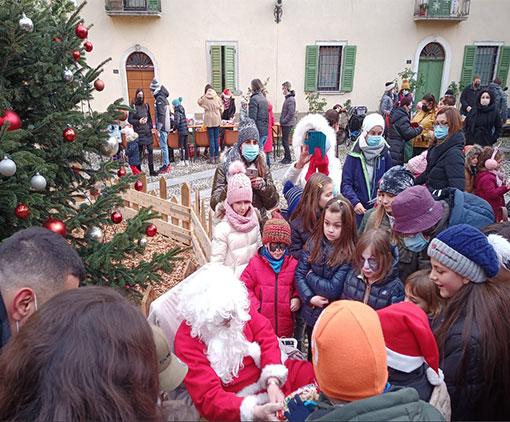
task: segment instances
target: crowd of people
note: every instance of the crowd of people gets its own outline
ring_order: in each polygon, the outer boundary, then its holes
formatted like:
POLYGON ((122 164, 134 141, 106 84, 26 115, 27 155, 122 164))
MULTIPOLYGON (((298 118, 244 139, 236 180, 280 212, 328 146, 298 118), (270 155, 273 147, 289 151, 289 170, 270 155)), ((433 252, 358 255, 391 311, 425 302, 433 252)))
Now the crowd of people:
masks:
MULTIPOLYGON (((492 116, 502 118, 494 96, 495 88, 480 89, 476 80, 461 96, 463 118, 454 105, 455 97, 448 93, 438 102, 428 93, 416 105, 407 83, 398 90, 393 82, 387 83, 379 112, 367 114, 343 164, 335 155, 340 113, 308 114, 296 123, 295 94, 287 81, 281 86, 285 100, 280 121, 285 140, 284 162, 289 164, 282 181, 287 208, 280 207, 280 195, 265 153, 271 120, 262 83, 255 78, 248 110, 242 110, 237 143, 221 155, 219 121, 236 113, 230 91, 218 96, 209 84, 198 103, 205 109, 211 162, 217 163, 210 199, 214 217, 210 262, 154 302, 148 320, 128 301, 108 287, 78 287, 86 272, 78 255, 61 236, 39 227, 20 231, 0 244, 0 378, 0 414, 4 420, 290 420, 510 420, 510 313, 510 230, 504 197, 510 186, 500 168, 505 156, 496 144, 501 126, 492 116), (295 162, 291 162, 290 137, 291 130, 295 162)), ((182 98, 174 99, 171 119, 167 89, 153 81, 157 109, 154 127, 141 90, 128 119, 133 127, 128 144, 139 168, 141 151, 146 149, 152 173, 152 129, 159 130, 160 141, 177 129, 182 157, 186 160, 187 130, 182 98)), ((168 169, 174 152, 164 151, 162 173, 168 169)))

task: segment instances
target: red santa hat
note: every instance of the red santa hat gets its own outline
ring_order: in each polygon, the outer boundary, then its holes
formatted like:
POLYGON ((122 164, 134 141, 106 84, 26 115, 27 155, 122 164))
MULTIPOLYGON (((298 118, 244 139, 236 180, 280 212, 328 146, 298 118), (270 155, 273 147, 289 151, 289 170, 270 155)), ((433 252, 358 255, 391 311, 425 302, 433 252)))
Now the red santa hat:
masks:
POLYGON ((401 302, 377 311, 381 324, 386 345, 387 359, 387 363, 388 367, 407 373, 411 372, 425 363, 437 374, 439 374, 439 353, 436 341, 432 332, 427 316, 423 310, 413 303, 407 302, 401 302))

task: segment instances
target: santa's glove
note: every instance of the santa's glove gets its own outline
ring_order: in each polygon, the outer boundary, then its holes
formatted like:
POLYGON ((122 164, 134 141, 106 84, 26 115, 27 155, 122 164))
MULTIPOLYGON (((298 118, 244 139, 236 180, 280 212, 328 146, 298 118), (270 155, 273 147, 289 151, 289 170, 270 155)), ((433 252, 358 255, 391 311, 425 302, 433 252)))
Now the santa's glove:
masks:
POLYGON ((297 395, 287 403, 288 411, 284 412, 284 416, 286 417, 288 421, 293 422, 304 422, 310 414, 314 411, 315 406, 308 406, 303 403, 299 395, 297 395))

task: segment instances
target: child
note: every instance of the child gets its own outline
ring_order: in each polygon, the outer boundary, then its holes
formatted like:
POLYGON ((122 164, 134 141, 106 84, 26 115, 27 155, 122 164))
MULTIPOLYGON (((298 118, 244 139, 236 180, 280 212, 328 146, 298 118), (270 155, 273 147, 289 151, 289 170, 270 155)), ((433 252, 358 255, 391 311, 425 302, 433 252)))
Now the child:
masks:
POLYGON ((286 181, 283 188, 283 192, 287 205, 287 210, 282 210, 282 214, 287 221, 290 221, 301 199, 303 192, 303 188, 294 185, 291 181, 286 181))
POLYGON ((405 165, 406 170, 412 173, 413 177, 417 177, 423 173, 426 169, 427 165, 427 155, 428 151, 423 151, 422 153, 411 158, 405 165))
POLYGON ((496 218, 496 222, 508 221, 507 215, 504 216, 504 210, 505 206, 504 195, 510 190, 510 186, 509 182, 505 180, 504 175, 499 171, 501 167, 501 163, 505 155, 496 148, 490 147, 485 147, 479 156, 478 161, 478 173, 475 179, 475 189, 474 193, 478 196, 486 200, 491 206, 494 212, 496 218))
POLYGON ((465 161, 465 166, 464 170, 465 176, 465 192, 473 193, 475 186, 475 179, 478 172, 478 159, 482 151, 481 146, 474 144, 476 145, 468 145, 464 147, 465 161))
POLYGON ((321 173, 315 173, 309 178, 301 195, 301 198, 295 211, 293 212, 289 222, 292 230, 292 242, 289 248, 289 253, 298 260, 305 244, 317 226, 320 218, 321 211, 329 200, 333 197, 333 182, 331 178, 321 173))
POLYGON ((240 277, 248 289, 251 304, 270 321, 278 337, 292 337, 294 333, 293 313, 298 311, 300 306, 299 296, 294 286, 294 276, 298 261, 288 254, 288 247, 291 241, 291 232, 290 227, 284 219, 270 219, 264 224, 262 240, 263 244, 256 255, 252 258, 240 277))
POLYGON ((323 210, 319 221, 313 234, 307 242, 300 258, 296 273, 296 283, 302 303, 301 314, 306 324, 306 330, 308 337, 308 359, 311 360, 311 336, 314 325, 322 311, 328 304, 340 298, 345 280, 351 268, 350 263, 354 252, 357 233, 354 212, 351 205, 343 198, 338 196, 328 201, 323 210))
POLYGON ((344 284, 342 298, 364 302, 376 310, 404 300, 404 287, 398 275, 398 249, 391 244, 390 234, 385 229, 372 229, 364 232, 357 243, 353 259, 354 268, 349 274, 344 284))
POLYGON ((130 168, 133 174, 137 175, 141 173, 141 164, 140 151, 138 141, 138 134, 134 131, 132 126, 128 124, 121 130, 125 135, 127 143, 126 154, 130 168))
POLYGON ((405 302, 410 302, 415 304, 421 308, 428 316, 431 324, 438 318, 443 307, 442 300, 436 287, 430 278, 430 268, 413 272, 405 281, 405 302))
POLYGON ((418 392, 420 399, 433 405, 445 416, 445 420, 449 420, 451 411, 449 395, 444 380, 440 378, 439 363, 439 353, 437 344, 426 314, 419 307, 412 303, 401 302, 377 311, 380 320, 386 346, 388 373, 388 381, 392 386, 413 388, 418 392))
POLYGON ((245 175, 246 169, 240 161, 235 161, 229 167, 229 177, 227 187, 226 199, 216 207, 215 218, 215 224, 211 248, 210 262, 217 262, 232 268, 237 277, 241 274, 251 258, 255 255, 262 244, 259 223, 258 213, 252 205, 253 194, 250 179, 245 175))
POLYGON ((180 166, 184 165, 189 166, 189 154, 187 141, 188 137, 188 128, 185 110, 182 104, 182 97, 173 100, 172 105, 174 108, 174 128, 178 133, 179 141, 178 143, 180 151, 180 166))

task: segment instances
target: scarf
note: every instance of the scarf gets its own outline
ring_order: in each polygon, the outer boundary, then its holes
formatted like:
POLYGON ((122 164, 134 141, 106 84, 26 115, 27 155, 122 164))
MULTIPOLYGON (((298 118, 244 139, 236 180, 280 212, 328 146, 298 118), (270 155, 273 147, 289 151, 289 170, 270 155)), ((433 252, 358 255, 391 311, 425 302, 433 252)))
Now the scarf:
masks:
POLYGON ((285 251, 284 255, 279 259, 278 260, 273 257, 267 249, 265 245, 262 248, 262 256, 266 259, 273 270, 277 275, 281 270, 285 257, 287 254, 287 248, 285 251))
POLYGON ((231 105, 232 98, 223 97, 224 110, 228 110, 230 107, 230 103, 231 105))
POLYGON ((258 220, 255 212, 252 205, 250 208, 246 216, 242 216, 236 213, 231 206, 231 205, 224 201, 225 215, 228 222, 235 230, 239 232, 246 233, 250 231, 258 225, 258 220))
POLYGON ((365 135, 363 132, 358 139, 359 145, 363 155, 365 157, 369 182, 371 184, 373 179, 375 159, 380 155, 386 145, 386 141, 384 139, 379 145, 375 146, 369 146, 366 141, 365 135))

